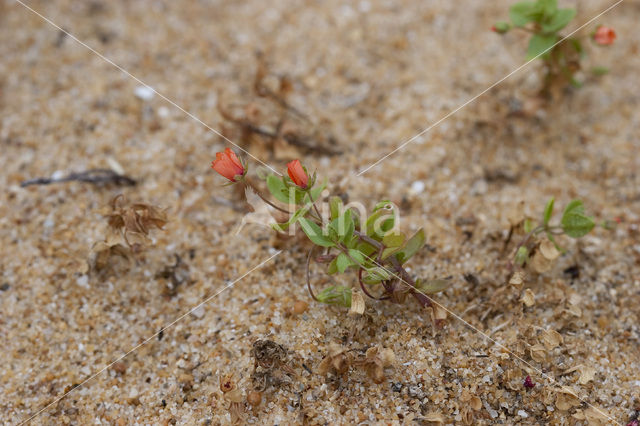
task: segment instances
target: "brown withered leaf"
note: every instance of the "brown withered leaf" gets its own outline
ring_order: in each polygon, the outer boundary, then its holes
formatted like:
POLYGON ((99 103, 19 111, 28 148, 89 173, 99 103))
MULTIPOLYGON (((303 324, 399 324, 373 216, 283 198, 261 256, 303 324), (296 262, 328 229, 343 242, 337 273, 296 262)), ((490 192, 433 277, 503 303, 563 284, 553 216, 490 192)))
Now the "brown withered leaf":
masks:
POLYGON ((531 289, 526 289, 521 299, 520 299, 524 304, 524 305, 528 307, 532 307, 535 303, 535 295, 531 289))
POLYGON ((562 334, 561 336, 556 330, 550 329, 546 330, 542 333, 542 337, 541 339, 547 350, 552 350, 563 342, 562 334))
POLYGON ((130 248, 124 245, 118 243, 110 244, 106 241, 100 242, 94 244, 91 250, 91 254, 88 262, 91 270, 96 271, 104 270, 109 264, 113 258, 123 258, 130 266, 132 259, 132 252, 130 248))
POLYGON ((340 375, 346 373, 353 361, 353 358, 350 352, 344 347, 335 343, 330 343, 328 353, 319 364, 317 369, 320 374, 325 374, 329 372, 340 375))
POLYGON ((384 368, 392 366, 395 361, 395 354, 390 348, 380 348, 377 346, 373 346, 366 350, 364 359, 359 359, 354 362, 354 365, 358 365, 363 367, 368 375, 374 382, 378 384, 384 382, 384 368))
POLYGON ((559 409, 565 411, 570 409, 575 406, 579 405, 581 402, 574 390, 568 386, 563 386, 556 390, 557 394, 555 406, 559 409))
POLYGON ((134 252, 138 250, 145 244, 149 242, 148 234, 153 228, 162 229, 168 221, 166 211, 150 204, 142 203, 137 203, 129 204, 123 195, 121 194, 113 198, 109 205, 112 208, 102 214, 107 218, 108 226, 114 231, 122 235, 125 242, 134 252))

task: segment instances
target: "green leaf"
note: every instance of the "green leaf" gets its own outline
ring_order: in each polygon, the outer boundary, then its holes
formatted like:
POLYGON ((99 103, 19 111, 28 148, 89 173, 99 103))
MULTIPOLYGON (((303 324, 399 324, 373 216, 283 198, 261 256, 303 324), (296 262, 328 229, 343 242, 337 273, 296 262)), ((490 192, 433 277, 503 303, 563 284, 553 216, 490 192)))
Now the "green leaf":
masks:
POLYGON ((341 215, 343 208, 343 202, 341 198, 337 196, 332 196, 329 201, 330 211, 330 219, 333 220, 337 218, 341 215))
POLYGON ((317 224, 301 216, 298 220, 303 230, 308 237, 314 244, 325 247, 332 247, 336 244, 323 235, 322 230, 317 224))
POLYGON ((538 0, 536 3, 536 11, 544 17, 550 17, 554 15, 557 11, 557 0, 538 0))
POLYGON ((386 259, 390 256, 399 252, 400 248, 401 247, 388 247, 384 249, 382 253, 381 259, 386 259))
POLYGON ((288 204, 290 203, 290 201, 288 189, 283 182, 279 176, 273 175, 269 175, 266 180, 267 186, 269 190, 273 197, 282 202, 288 204))
POLYGON ((386 247, 400 247, 404 243, 405 237, 403 234, 389 233, 383 237, 382 242, 386 247))
POLYGON ((360 242, 356 244, 355 249, 359 251, 364 255, 368 257, 372 255, 377 249, 368 243, 366 242, 360 242))
POLYGON ((336 259, 336 265, 338 272, 343 273, 349 266, 364 266, 365 260, 364 255, 357 250, 353 249, 348 250, 348 255, 344 252, 339 254, 336 259))
POLYGON ((341 253, 337 256, 336 261, 336 265, 338 272, 343 273, 344 273, 347 268, 353 264, 353 263, 345 253, 341 253))
POLYGON ((328 226, 329 232, 329 238, 333 240, 338 240, 342 242, 351 238, 353 234, 355 227, 352 217, 352 210, 346 210, 343 215, 336 218, 330 222, 328 226))
POLYGON ((525 26, 529 22, 533 21, 533 14, 535 6, 535 3, 530 1, 524 1, 515 4, 511 6, 509 12, 509 16, 514 26, 519 27, 525 26))
POLYGON ((527 217, 524 221, 523 228, 524 228, 524 232, 527 233, 531 232, 533 229, 533 222, 528 218, 527 217))
POLYGON ((531 38, 529 44, 527 54, 527 60, 535 58, 539 56, 544 56, 548 54, 558 39, 556 35, 552 35, 534 34, 531 38))
POLYGON ((311 206, 309 205, 299 209, 291 215, 288 221, 284 223, 277 223, 272 225, 272 228, 277 231, 282 232, 286 230, 301 217, 306 215, 309 210, 311 206))
POLYGON ((518 250, 515 256, 515 260, 514 260, 517 265, 522 266, 527 262, 529 256, 529 252, 527 248, 523 246, 518 249, 518 250))
POLYGON ((548 224, 551 218, 553 213, 554 203, 555 200, 553 196, 548 202, 545 207, 543 215, 543 225, 544 223, 545 227, 549 225, 548 224))
POLYGON ((581 200, 572 200, 566 207, 561 220, 562 228, 565 234, 573 238, 579 238, 587 234, 594 228, 595 224, 593 218, 585 215, 584 206, 581 200))
POLYGON ((367 278, 373 279, 379 281, 383 281, 387 280, 391 278, 391 275, 385 268, 381 267, 375 267, 367 270, 367 278))
POLYGON ((494 23, 493 30, 499 34, 504 34, 510 30, 512 25, 507 22, 501 21, 494 23))
POLYGON ((555 33, 563 28, 574 18, 576 14, 576 10, 567 8, 568 9, 561 9, 556 11, 547 21, 542 23, 541 26, 542 32, 548 34, 555 33))
POLYGON ((367 235, 375 238, 380 239, 390 230, 394 228, 396 214, 396 210, 393 204, 389 201, 385 200, 376 205, 371 215, 367 219, 365 226, 367 235))
POLYGON ((432 280, 418 280, 416 283, 416 287, 422 292, 426 294, 434 294, 444 290, 444 289, 448 288, 451 282, 450 280, 442 279, 434 279, 432 280))
POLYGON ((351 306, 351 288, 343 286, 338 285, 334 285, 324 289, 316 296, 318 300, 322 303, 347 307, 347 308, 351 306))
POLYGON ((354 266, 362 267, 366 267, 367 259, 362 253, 355 249, 349 249, 348 252, 350 257, 355 261, 354 266))
POLYGON ((337 263, 337 258, 336 256, 330 263, 327 270, 327 273, 331 275, 332 274, 336 274, 334 273, 338 272, 337 263))
POLYGON ((397 260, 402 264, 408 260, 419 250, 423 247, 426 242, 426 237, 423 229, 421 228, 410 238, 402 249, 395 255, 397 260))

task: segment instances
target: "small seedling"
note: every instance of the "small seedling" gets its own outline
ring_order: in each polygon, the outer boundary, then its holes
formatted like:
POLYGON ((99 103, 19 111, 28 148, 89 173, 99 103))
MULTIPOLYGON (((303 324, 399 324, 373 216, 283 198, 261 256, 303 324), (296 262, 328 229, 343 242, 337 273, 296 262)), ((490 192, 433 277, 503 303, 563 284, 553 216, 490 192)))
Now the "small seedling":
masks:
POLYGON ((352 291, 350 286, 332 285, 315 294, 312 289, 310 279, 310 260, 325 264, 329 275, 353 271, 363 292, 370 298, 402 303, 409 294, 424 306, 431 306, 429 295, 442 291, 450 284, 448 279, 414 279, 402 266, 426 244, 425 232, 421 229, 410 237, 399 230, 399 209, 387 199, 377 203, 369 216, 363 206, 353 203, 345 206, 341 198, 322 196, 329 201, 320 203, 321 194, 325 194, 326 183, 317 183, 316 173, 310 175, 298 159, 287 164, 288 176, 281 177, 271 174, 264 176, 268 190, 274 200, 267 199, 246 177, 247 167, 238 158, 234 152, 227 148, 224 153, 218 153, 211 167, 232 183, 244 184, 249 191, 253 191, 266 203, 273 208, 288 215, 288 221, 279 223, 271 222, 266 223, 277 231, 292 233, 297 224, 315 246, 309 250, 307 258, 307 284, 311 297, 322 303, 352 307, 352 291), (318 249, 322 250, 321 254, 314 256, 318 249), (280 207, 276 202, 284 204, 287 208, 280 207))
MULTIPOLYGON (((504 34, 513 29, 525 31, 531 34, 527 51, 527 61, 538 57, 543 61, 545 72, 542 94, 549 96, 552 91, 564 87, 568 84, 578 87, 583 83, 577 78, 577 74, 581 69, 581 62, 585 55, 584 43, 581 36, 572 36, 565 39, 560 33, 576 15, 576 10, 572 8, 558 8, 557 0, 539 0, 535 1, 524 1, 513 4, 509 10, 510 22, 502 21, 495 24, 492 28, 495 33, 504 34)), ((616 37, 614 30, 608 27, 600 26, 589 36, 596 45, 604 46, 612 44, 616 37)), ((608 70, 603 67, 597 67, 591 70, 595 76, 605 74, 608 70)))
MULTIPOLYGON (((556 237, 562 235, 577 239, 587 235, 597 225, 592 217, 586 215, 582 200, 572 200, 565 208, 559 223, 551 224, 554 209, 555 199, 551 198, 546 205, 539 223, 528 218, 524 220, 523 227, 526 234, 516 248, 512 266, 523 268, 527 265, 531 265, 534 270, 539 273, 545 272, 552 266, 552 262, 565 250, 557 244, 556 237)), ((604 221, 601 226, 608 229, 612 228, 612 222, 604 221)))

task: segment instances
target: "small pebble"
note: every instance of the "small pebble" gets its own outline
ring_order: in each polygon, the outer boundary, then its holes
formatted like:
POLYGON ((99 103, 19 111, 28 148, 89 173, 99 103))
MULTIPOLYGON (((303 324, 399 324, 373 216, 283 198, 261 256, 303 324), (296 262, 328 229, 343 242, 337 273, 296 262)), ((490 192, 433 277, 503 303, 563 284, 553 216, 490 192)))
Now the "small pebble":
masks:
POLYGON ((425 183, 421 181, 414 181, 411 185, 411 191, 416 194, 418 194, 424 191, 425 187, 425 183))
POLYGON ((205 312, 203 305, 199 306, 191 312, 191 316, 192 315, 197 318, 200 319, 204 316, 205 312))
POLYGON ((136 97, 145 101, 149 101, 150 100, 154 97, 155 93, 155 92, 151 87, 147 86, 139 86, 134 89, 134 93, 136 97))
POLYGON ((251 406, 256 407, 260 405, 262 400, 262 393, 254 390, 255 391, 250 391, 247 395, 247 401, 251 406))
POLYGON ((303 301, 298 300, 296 301, 295 301, 293 305, 292 310, 293 315, 299 315, 303 313, 307 310, 308 306, 308 303, 303 301))

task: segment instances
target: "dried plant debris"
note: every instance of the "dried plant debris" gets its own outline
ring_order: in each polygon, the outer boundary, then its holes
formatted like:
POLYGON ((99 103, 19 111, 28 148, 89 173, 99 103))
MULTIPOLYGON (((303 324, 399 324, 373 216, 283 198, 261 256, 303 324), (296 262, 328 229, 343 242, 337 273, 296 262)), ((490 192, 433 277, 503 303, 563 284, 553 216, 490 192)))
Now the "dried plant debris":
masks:
POLYGON ((238 386, 232 374, 228 374, 220 377, 220 390, 222 391, 224 400, 228 402, 228 410, 230 414, 232 423, 238 423, 245 419, 245 413, 244 396, 242 391, 238 386))
POLYGON ((112 257, 117 256, 129 260, 134 256, 142 252, 151 242, 149 236, 151 229, 162 229, 168 220, 166 211, 152 205, 144 203, 137 203, 129 204, 123 195, 119 195, 112 199, 108 207, 101 212, 107 219, 107 235, 104 241, 98 242, 92 247, 92 253, 90 264, 94 270, 100 270, 106 267, 112 257))
POLYGON ((179 287, 184 284, 190 284, 192 283, 189 266, 185 263, 179 255, 175 254, 175 263, 172 265, 168 265, 156 274, 156 278, 164 280, 166 284, 163 288, 163 294, 169 297, 174 296, 177 292, 179 287))
POLYGON ((339 155, 342 151, 336 147, 337 143, 334 137, 326 131, 326 127, 315 123, 309 116, 291 104, 288 99, 289 95, 294 91, 294 84, 287 75, 271 75, 263 58, 259 53, 253 89, 257 99, 244 106, 242 115, 232 112, 218 104, 219 111, 223 118, 238 127, 241 133, 237 139, 250 141, 256 139, 263 141, 273 150, 276 156, 298 149, 310 153, 319 153, 325 155, 339 155), (266 105, 262 102, 258 102, 262 99, 267 101, 266 105), (274 103, 278 113, 274 114, 274 103))
POLYGON ((98 168, 80 172, 74 172, 67 175, 35 178, 21 182, 21 186, 24 187, 35 185, 47 185, 55 183, 60 183, 74 181, 89 183, 96 185, 104 185, 113 184, 117 186, 133 186, 137 184, 136 180, 126 175, 117 172, 111 169, 106 169, 98 168))
POLYGON ((353 354, 354 350, 350 350, 338 344, 331 343, 327 354, 318 366, 318 372, 321 374, 331 373, 335 375, 344 375, 349 372, 350 367, 354 366, 362 368, 373 382, 377 384, 381 383, 385 380, 384 369, 388 367, 392 367, 395 362, 395 355, 392 349, 386 348, 381 348, 377 346, 373 346, 367 349, 363 356, 361 355, 357 356, 353 354))
POLYGON ((110 229, 121 234, 128 247, 135 251, 150 242, 149 233, 153 228, 162 229, 168 221, 166 211, 150 204, 142 203, 137 203, 129 204, 123 195, 118 195, 110 203, 111 211, 105 213, 105 217, 107 217, 110 229))
POLYGON ((363 359, 357 359, 354 364, 362 367, 373 381, 378 384, 384 382, 384 368, 393 366, 395 359, 395 355, 392 349, 386 348, 380 348, 376 346, 368 348, 363 359))
POLYGON ((290 365, 289 354, 285 347, 271 340, 265 339, 259 339, 254 342, 251 351, 251 355, 254 359, 254 370, 251 376, 253 382, 254 390, 263 391, 268 387, 272 385, 277 386, 291 382, 289 375, 296 376, 296 373, 290 365))

